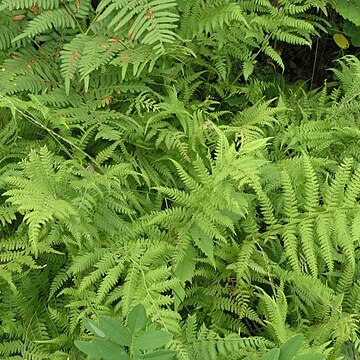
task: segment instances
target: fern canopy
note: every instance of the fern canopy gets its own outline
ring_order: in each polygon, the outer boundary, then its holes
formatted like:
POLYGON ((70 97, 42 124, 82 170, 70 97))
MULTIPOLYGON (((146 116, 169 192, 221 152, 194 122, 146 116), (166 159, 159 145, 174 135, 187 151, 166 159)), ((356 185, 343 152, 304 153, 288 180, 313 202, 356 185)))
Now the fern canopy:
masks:
POLYGON ((315 90, 306 84, 289 84, 284 74, 290 63, 281 50, 310 48, 330 26, 326 18, 336 12, 356 25, 355 1, 297 0, 99 0, 0 0, 0 358, 5 360, 144 359, 208 360, 303 359, 355 360, 360 352, 359 328, 360 302, 360 193, 359 108, 360 60, 350 53, 334 62, 329 83, 315 90))

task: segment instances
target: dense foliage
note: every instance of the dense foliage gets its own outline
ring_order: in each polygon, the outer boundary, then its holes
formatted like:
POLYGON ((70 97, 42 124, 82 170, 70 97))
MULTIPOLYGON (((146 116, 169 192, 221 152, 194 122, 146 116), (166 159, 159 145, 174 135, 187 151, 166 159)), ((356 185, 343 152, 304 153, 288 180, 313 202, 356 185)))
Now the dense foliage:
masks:
POLYGON ((334 62, 327 85, 313 91, 305 82, 285 83, 281 74, 286 66, 281 56, 282 46, 312 46, 316 38, 327 31, 329 10, 357 27, 356 1, 295 0, 0 0, 0 359, 87 359, 86 351, 104 359, 175 359, 179 360, 228 359, 356 359, 360 351, 360 120, 360 59, 350 54, 334 62), (102 353, 95 345, 111 346, 121 346, 121 352, 102 353))

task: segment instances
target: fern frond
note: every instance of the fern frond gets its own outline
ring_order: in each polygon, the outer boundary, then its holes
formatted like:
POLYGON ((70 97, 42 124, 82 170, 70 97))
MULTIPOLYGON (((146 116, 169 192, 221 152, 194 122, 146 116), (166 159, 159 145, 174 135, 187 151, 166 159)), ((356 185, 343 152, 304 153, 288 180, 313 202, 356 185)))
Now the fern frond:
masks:
POLYGON ((45 11, 38 15, 34 20, 30 21, 26 29, 18 36, 11 41, 15 42, 26 37, 33 37, 37 35, 45 32, 53 27, 59 29, 66 28, 70 28, 75 29, 76 23, 73 17, 69 13, 66 9, 62 8, 57 9, 45 11))
MULTIPOLYGON (((147 1, 143 4, 140 4, 134 0, 130 1, 118 0, 114 0, 107 6, 96 21, 104 21, 116 11, 115 16, 113 16, 107 27, 115 31, 119 31, 133 19, 133 23, 128 29, 128 37, 145 45, 153 45, 153 50, 158 54, 165 52, 164 44, 175 42, 176 36, 172 30, 178 26, 173 23, 178 22, 178 16, 173 10, 177 3, 172 0, 157 0, 147 1)), ((105 7, 103 5, 97 9, 100 11, 105 7)))

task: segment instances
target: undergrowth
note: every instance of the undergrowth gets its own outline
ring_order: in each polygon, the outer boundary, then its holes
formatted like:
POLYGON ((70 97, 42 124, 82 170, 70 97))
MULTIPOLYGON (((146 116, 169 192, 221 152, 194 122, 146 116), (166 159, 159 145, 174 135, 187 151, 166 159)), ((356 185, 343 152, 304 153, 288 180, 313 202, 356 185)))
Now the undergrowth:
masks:
POLYGON ((360 60, 349 54, 333 64, 329 83, 316 90, 308 90, 306 84, 287 86, 268 79, 280 77, 285 66, 277 44, 309 46, 326 30, 329 5, 341 12, 341 7, 325 0, 192 0, 0 0, 0 359, 55 360, 88 359, 86 352, 97 358, 202 360, 209 359, 283 359, 284 349, 297 347, 294 359, 357 359, 360 351, 359 327, 360 303, 360 159, 359 142, 360 60), (96 346, 120 346, 119 353, 104 354, 96 346))

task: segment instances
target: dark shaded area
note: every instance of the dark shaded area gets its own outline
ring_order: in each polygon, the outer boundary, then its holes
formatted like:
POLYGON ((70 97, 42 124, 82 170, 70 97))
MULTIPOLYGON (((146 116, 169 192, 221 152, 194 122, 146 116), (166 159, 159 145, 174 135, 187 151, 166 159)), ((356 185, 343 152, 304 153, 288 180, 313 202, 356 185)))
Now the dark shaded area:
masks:
POLYGON ((96 10, 97 7, 100 2, 100 0, 92 0, 91 3, 92 7, 96 10))
POLYGON ((283 75, 286 83, 292 84, 300 80, 308 82, 309 87, 313 89, 323 86, 325 80, 331 80, 332 75, 329 69, 336 66, 334 61, 346 55, 353 55, 358 56, 360 52, 360 48, 351 46, 347 49, 342 49, 336 44, 331 35, 327 34, 323 34, 323 36, 319 38, 314 38, 312 47, 283 44, 278 49, 285 65, 285 70, 283 75))
POLYGON ((345 51, 339 48, 331 37, 321 37, 314 40, 313 46, 310 48, 306 46, 300 46, 285 44, 281 50, 281 54, 285 65, 284 78, 287 83, 294 83, 300 80, 308 81, 311 88, 317 88, 323 85, 325 80, 329 78, 330 75, 328 69, 334 66, 334 61, 346 54, 357 52, 357 48, 350 48, 345 51))

